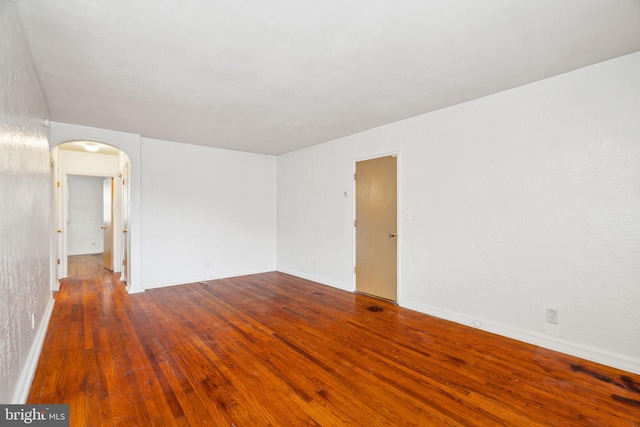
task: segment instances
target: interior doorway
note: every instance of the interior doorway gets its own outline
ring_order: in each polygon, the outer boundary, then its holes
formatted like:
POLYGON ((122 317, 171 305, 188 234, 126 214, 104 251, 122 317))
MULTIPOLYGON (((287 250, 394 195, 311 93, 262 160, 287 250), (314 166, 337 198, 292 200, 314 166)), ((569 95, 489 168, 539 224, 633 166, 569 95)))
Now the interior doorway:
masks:
POLYGON ((397 302, 397 155, 390 155, 356 162, 355 171, 356 215, 355 213, 356 256, 354 274, 355 272, 356 291, 377 297, 397 302))
POLYGON ((89 177, 99 180, 99 197, 101 202, 99 223, 93 225, 92 232, 99 233, 99 237, 91 240, 103 256, 103 266, 112 271, 121 274, 122 281, 126 282, 128 275, 127 263, 131 248, 128 232, 128 223, 130 216, 130 192, 128 176, 130 168, 129 158, 125 153, 109 145, 93 141, 69 141, 59 145, 52 150, 52 159, 54 179, 54 194, 55 212, 54 217, 57 240, 52 246, 56 273, 56 286, 59 286, 59 280, 68 277, 68 257, 75 254, 69 249, 71 227, 69 191, 70 177, 89 177))

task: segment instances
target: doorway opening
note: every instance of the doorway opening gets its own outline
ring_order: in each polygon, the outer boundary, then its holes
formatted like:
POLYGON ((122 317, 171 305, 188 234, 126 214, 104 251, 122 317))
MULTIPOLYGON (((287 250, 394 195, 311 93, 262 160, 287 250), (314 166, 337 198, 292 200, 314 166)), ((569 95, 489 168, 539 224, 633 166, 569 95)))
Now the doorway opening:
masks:
POLYGON ((356 292, 395 302, 397 301, 397 155, 391 155, 355 162, 355 265, 354 272, 356 287, 356 292))
POLYGON ((59 281, 69 276, 69 257, 77 255, 100 254, 104 268, 120 275, 121 281, 128 283, 129 269, 130 240, 128 233, 130 214, 130 188, 129 181, 130 161, 128 156, 117 148, 95 141, 69 141, 56 146, 52 151, 52 156, 54 191, 54 235, 52 247, 55 276, 54 287, 59 287, 59 281))

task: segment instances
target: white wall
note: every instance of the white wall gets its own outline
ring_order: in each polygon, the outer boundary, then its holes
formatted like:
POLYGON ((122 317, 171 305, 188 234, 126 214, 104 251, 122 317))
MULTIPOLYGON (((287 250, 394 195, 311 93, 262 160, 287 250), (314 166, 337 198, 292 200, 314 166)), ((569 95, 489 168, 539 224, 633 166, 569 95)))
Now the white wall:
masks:
POLYGON ((399 304, 466 324, 481 324, 484 329, 640 373, 640 78, 640 52, 477 100, 278 157, 278 269, 345 289, 353 290, 353 200, 342 195, 353 188, 353 161, 398 150, 399 154, 399 249, 400 253, 399 304), (559 309, 559 325, 545 322, 545 308, 559 309), (402 219, 406 210, 412 210, 413 220, 402 219))
POLYGON ((276 157, 142 138, 142 192, 143 198, 142 223, 143 281, 146 288, 276 270, 276 157))
POLYGON ((42 119, 48 115, 26 53, 14 2, 2 1, 0 5, 0 266, 0 357, 0 403, 24 403, 33 375, 53 304, 50 289, 50 224, 51 202, 49 154, 46 128, 42 127, 42 119))
POLYGON ((104 209, 103 184, 104 178, 88 176, 68 176, 69 198, 69 209, 67 221, 68 229, 68 255, 96 254, 104 251, 104 231, 100 228, 104 222, 104 209))

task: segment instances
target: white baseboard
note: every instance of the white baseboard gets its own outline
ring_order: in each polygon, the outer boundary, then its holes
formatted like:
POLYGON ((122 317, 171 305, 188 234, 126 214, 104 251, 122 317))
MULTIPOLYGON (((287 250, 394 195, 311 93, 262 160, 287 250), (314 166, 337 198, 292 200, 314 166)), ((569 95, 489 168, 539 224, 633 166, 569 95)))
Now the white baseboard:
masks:
POLYGON ((12 404, 22 404, 26 403, 31 385, 33 380, 39 359, 55 304, 55 299, 52 297, 46 308, 28 355, 27 359, 20 376, 12 398, 12 404))
POLYGON ((126 289, 128 294, 142 293, 146 291, 145 290, 144 288, 134 288, 129 284, 125 282, 126 284, 125 289, 126 289))
POLYGON ((577 357, 640 375, 640 358, 612 352, 602 349, 568 341, 547 335, 511 326, 476 318, 465 314, 445 310, 412 301, 402 300, 398 305, 429 315, 486 331, 499 335, 577 357))
POLYGON ((238 277, 269 272, 262 270, 245 270, 247 271, 228 272, 221 275, 209 276, 191 276, 169 281, 152 282, 150 283, 144 284, 142 289, 127 289, 129 293, 143 292, 146 290, 195 283, 203 281, 212 281, 234 277, 238 277))
POLYGON ((278 268, 277 272, 278 271, 283 273, 288 274, 308 280, 325 285, 350 292, 354 292, 355 288, 352 284, 335 281, 328 280, 325 278, 306 273, 291 269, 287 268, 278 268))

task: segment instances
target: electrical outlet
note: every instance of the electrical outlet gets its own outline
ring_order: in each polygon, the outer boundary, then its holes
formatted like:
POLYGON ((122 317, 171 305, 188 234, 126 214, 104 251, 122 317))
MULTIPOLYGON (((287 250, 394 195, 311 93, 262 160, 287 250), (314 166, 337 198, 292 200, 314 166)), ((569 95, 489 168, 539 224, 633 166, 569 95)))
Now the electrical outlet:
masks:
POLYGON ((559 314, 557 309, 546 308, 546 321, 549 323, 558 324, 559 322, 559 314))

